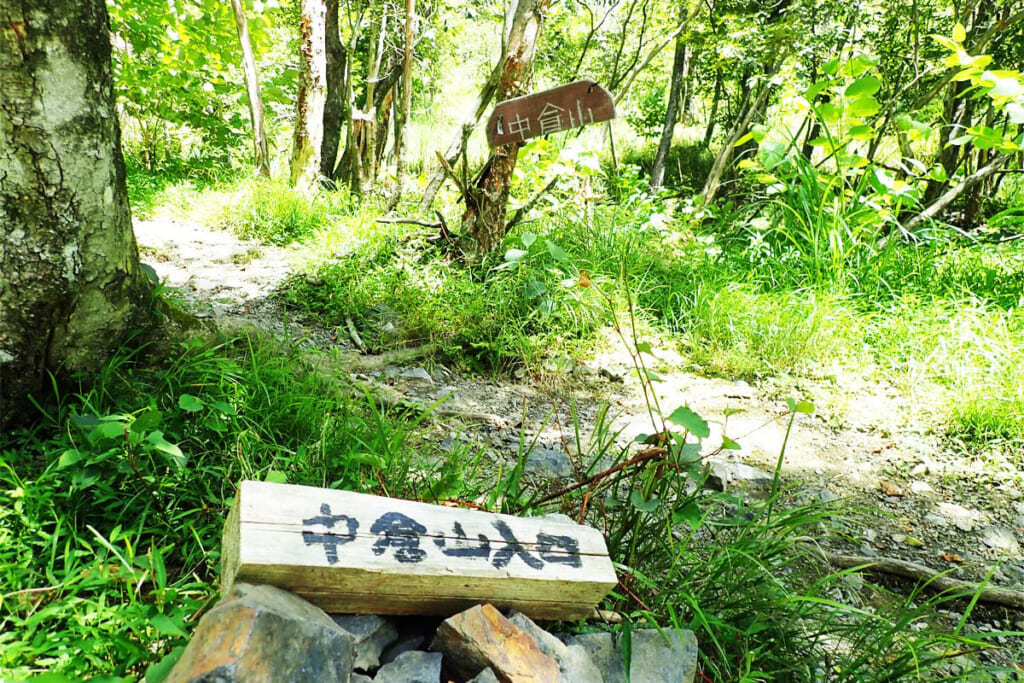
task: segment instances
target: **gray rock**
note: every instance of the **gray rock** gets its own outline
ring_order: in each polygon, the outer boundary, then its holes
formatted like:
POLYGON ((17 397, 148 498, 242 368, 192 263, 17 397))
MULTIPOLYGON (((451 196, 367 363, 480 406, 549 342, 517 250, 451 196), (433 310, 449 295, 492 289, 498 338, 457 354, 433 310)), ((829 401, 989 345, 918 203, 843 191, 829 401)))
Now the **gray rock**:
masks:
POLYGON ((540 627, 528 617, 518 612, 514 612, 507 618, 521 630, 532 637, 541 651, 553 659, 559 665, 559 683, 603 683, 602 674, 591 659, 589 654, 583 646, 576 644, 567 645, 550 633, 540 627))
POLYGON ((795 498, 796 502, 801 505, 807 505, 832 502, 838 499, 837 495, 827 488, 811 487, 805 487, 798 492, 795 498))
POLYGON ((356 673, 352 673, 350 680, 350 683, 372 683, 373 679, 370 677, 362 674, 356 673))
POLYGON ((393 661, 381 667, 373 679, 375 683, 440 683, 442 654, 419 651, 409 651, 400 655, 393 661))
POLYGON ((1020 545, 1014 535, 1013 531, 1004 527, 988 526, 982 533, 982 542, 990 548, 1007 552, 1014 555, 1019 555, 1021 551, 1020 545))
POLYGON ((430 374, 423 367, 414 367, 405 369, 398 373, 398 377, 405 379, 429 383, 433 383, 434 381, 430 374))
POLYGON ((355 657, 352 636, 340 628, 319 608, 292 594, 271 586, 236 583, 230 594, 203 617, 190 643, 166 680, 170 683, 229 683, 259 680, 274 681, 348 681, 355 657))
POLYGON ((354 669, 369 670, 376 667, 380 664, 380 656, 383 650, 397 639, 398 633, 393 623, 381 617, 372 615, 332 615, 333 621, 344 630, 352 635, 357 654, 354 665, 354 669))
POLYGON ((932 513, 928 513, 923 517, 923 521, 930 526, 943 527, 947 527, 949 523, 943 516, 932 513))
POLYGON ((573 472, 571 462, 567 454, 560 450, 540 447, 536 447, 530 452, 526 466, 526 471, 550 478, 562 478, 570 476, 573 472))
MULTIPOLYGON (((631 632, 631 647, 630 680, 639 683, 692 683, 696 670, 698 651, 697 642, 693 633, 687 630, 681 632, 670 630, 645 629, 631 632)), ((575 635, 568 643, 582 646, 589 654, 593 662, 604 675, 604 683, 625 683, 626 679, 621 650, 610 632, 575 635)))
POLYGON ((706 485, 716 490, 723 491, 735 488, 752 493, 767 493, 770 489, 773 479, 772 475, 759 469, 743 463, 719 461, 713 461, 709 463, 710 467, 706 485))
POLYGON ((466 682, 469 683, 501 683, 495 674, 492 669, 486 668, 473 678, 466 682))

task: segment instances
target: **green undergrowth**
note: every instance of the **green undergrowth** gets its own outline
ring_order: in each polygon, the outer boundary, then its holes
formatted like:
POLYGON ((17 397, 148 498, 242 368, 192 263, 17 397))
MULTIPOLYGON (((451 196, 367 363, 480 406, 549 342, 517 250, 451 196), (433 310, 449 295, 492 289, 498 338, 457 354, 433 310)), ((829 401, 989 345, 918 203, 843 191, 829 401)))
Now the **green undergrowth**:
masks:
POLYGON ((216 589, 222 525, 239 479, 263 479, 419 498, 443 498, 462 491, 464 482, 478 475, 475 456, 464 449, 443 455, 416 440, 420 417, 386 413, 357 388, 344 388, 331 378, 304 369, 302 357, 292 349, 270 347, 244 339, 212 349, 188 343, 170 358, 154 360, 125 350, 88 387, 43 406, 36 427, 4 434, 0 457, 0 678, 7 680, 45 671, 78 680, 92 676, 137 679, 153 664, 172 662, 216 589))

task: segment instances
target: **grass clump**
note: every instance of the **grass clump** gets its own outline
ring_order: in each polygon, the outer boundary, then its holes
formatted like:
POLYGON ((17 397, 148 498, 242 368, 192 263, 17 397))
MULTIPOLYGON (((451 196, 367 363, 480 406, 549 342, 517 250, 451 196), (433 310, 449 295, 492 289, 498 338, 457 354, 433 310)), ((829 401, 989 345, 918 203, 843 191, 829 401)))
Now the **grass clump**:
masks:
POLYGON ((412 448, 417 420, 397 421, 364 398, 342 389, 333 378, 304 370, 302 358, 292 351, 244 341, 214 348, 188 344, 171 358, 146 360, 128 351, 115 358, 89 387, 46 406, 39 426, 5 434, 0 452, 0 582, 4 586, 0 608, 0 677, 20 678, 43 671, 79 678, 101 675, 140 677, 166 656, 165 665, 175 660, 202 607, 215 594, 221 530, 237 481, 246 478, 336 487, 410 497, 434 498, 452 495, 475 470, 465 453, 443 457, 426 447, 412 448))

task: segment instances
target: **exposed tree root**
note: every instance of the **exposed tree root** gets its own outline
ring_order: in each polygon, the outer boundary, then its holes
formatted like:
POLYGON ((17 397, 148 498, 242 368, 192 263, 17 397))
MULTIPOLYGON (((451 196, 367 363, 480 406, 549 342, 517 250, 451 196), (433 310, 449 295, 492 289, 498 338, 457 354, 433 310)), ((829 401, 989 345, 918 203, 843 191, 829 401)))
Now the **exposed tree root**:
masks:
POLYGON ((857 568, 874 573, 889 575, 924 583, 931 589, 942 592, 949 591, 977 594, 978 601, 1024 611, 1024 591, 962 581, 920 564, 898 559, 848 555, 826 554, 827 559, 830 564, 838 568, 849 569, 857 568))

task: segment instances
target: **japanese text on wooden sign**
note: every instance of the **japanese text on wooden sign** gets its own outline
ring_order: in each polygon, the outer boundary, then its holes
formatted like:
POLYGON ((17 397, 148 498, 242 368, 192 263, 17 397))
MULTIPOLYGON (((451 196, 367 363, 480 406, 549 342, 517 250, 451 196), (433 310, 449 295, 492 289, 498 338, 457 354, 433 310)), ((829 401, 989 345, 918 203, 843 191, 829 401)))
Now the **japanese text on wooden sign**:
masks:
POLYGON ((487 139, 490 147, 524 141, 528 139, 594 123, 610 120, 615 116, 614 103, 609 92, 592 80, 584 79, 550 90, 503 101, 496 106, 487 123, 487 139))
MULTIPOLYGON (((538 532, 529 550, 517 537, 508 523, 500 519, 490 521, 504 543, 492 553, 491 540, 483 533, 470 538, 459 521, 452 522, 451 536, 440 530, 428 535, 428 529, 416 519, 400 512, 388 511, 376 518, 368 530, 376 537, 371 546, 374 556, 392 554, 396 561, 406 564, 420 563, 427 557, 429 545, 420 544, 425 536, 430 536, 439 552, 444 556, 479 560, 490 563, 496 570, 505 567, 516 557, 528 567, 539 570, 548 562, 580 568, 579 541, 569 536, 538 532)), ((326 560, 330 565, 338 564, 338 547, 356 540, 360 524, 355 517, 343 514, 333 514, 327 502, 320 505, 320 514, 303 520, 303 526, 326 527, 328 531, 304 529, 301 534, 306 545, 323 545, 326 560)))

